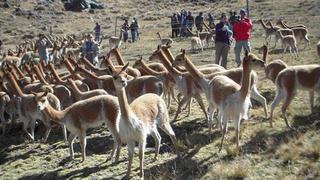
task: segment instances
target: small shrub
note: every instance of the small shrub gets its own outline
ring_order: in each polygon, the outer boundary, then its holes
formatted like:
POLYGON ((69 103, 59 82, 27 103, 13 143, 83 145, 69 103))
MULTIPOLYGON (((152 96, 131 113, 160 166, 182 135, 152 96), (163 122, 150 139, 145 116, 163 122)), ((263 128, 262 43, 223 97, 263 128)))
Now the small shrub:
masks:
POLYGON ((246 166, 246 165, 238 163, 232 168, 234 169, 232 174, 231 175, 232 178, 235 179, 243 179, 249 175, 249 171, 247 167, 246 166))

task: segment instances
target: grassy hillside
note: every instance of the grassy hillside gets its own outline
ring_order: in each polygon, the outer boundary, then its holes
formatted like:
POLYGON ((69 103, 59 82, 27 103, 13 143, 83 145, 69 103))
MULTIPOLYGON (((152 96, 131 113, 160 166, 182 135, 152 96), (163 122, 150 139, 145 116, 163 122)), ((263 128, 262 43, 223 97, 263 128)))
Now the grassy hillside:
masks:
MULTIPOLYGON (((262 106, 255 102, 250 114, 250 119, 241 125, 241 152, 236 152, 233 122, 229 122, 229 129, 223 150, 218 151, 221 135, 220 131, 216 129, 209 135, 206 121, 197 103, 193 102, 190 116, 186 118, 186 112, 180 113, 178 121, 171 123, 179 141, 182 157, 178 158, 174 153, 173 147, 169 137, 161 132, 162 140, 158 161, 153 162, 154 148, 154 142, 152 138, 148 139, 147 152, 145 158, 145 179, 152 179, 305 179, 318 179, 320 175, 320 107, 318 98, 316 111, 311 113, 309 105, 308 92, 301 91, 294 99, 288 111, 289 122, 298 130, 294 131, 288 129, 280 115, 280 105, 275 112, 274 127, 270 128, 269 121, 264 118, 262 106)), ((105 0, 106 9, 96 11, 92 14, 87 12, 76 13, 63 11, 63 5, 57 1, 40 11, 33 11, 36 17, 13 15, 14 8, 0 9, 0 39, 4 40, 5 48, 13 48, 15 44, 19 43, 25 35, 35 36, 52 25, 54 34, 62 34, 89 32, 94 28, 94 21, 101 22, 104 35, 109 36, 114 35, 114 29, 115 17, 119 17, 118 25, 122 24, 121 18, 137 16, 140 21, 141 27, 141 39, 136 43, 123 44, 120 50, 126 61, 133 63, 140 55, 146 60, 157 47, 158 39, 156 35, 158 31, 167 38, 171 33, 169 16, 174 12, 184 9, 192 11, 195 16, 200 11, 213 13, 218 18, 222 11, 237 10, 245 5, 246 0, 218 0, 214 2, 200 1, 192 3, 182 3, 178 1, 149 1, 145 0, 133 1, 125 1, 121 0, 113 1, 105 0)), ((62 134, 59 128, 54 129, 46 144, 39 142, 44 134, 43 127, 40 123, 36 136, 37 142, 30 142, 19 128, 13 130, 0 138, 0 179, 60 179, 64 178, 113 179, 120 179, 125 175, 127 164, 127 152, 126 147, 122 148, 119 164, 113 164, 106 159, 110 154, 113 142, 112 138, 105 127, 94 129, 88 132, 87 157, 86 163, 80 163, 81 158, 79 144, 75 142, 75 161, 70 161, 68 145, 62 141, 62 134)), ((274 24, 280 17, 287 20, 289 24, 303 23, 308 27, 311 41, 311 47, 303 50, 303 45, 298 44, 299 52, 299 59, 293 59, 288 53, 282 56, 279 42, 278 49, 271 50, 268 60, 280 58, 290 65, 320 63, 320 58, 316 56, 315 45, 320 39, 320 0, 252 0, 250 6, 250 13, 254 23, 251 43, 254 53, 261 57, 257 49, 264 44, 264 30, 256 21, 260 18, 273 20, 274 24)), ((258 71, 260 79, 258 89, 267 98, 269 111, 271 102, 275 94, 275 88, 271 81, 261 79, 265 76, 263 70, 258 71)), ((207 64, 213 62, 214 49, 211 47, 200 53, 187 53, 191 60, 196 64, 207 64)), ((181 48, 190 49, 190 39, 176 38, 171 51, 175 56, 181 48)), ((137 155, 135 154, 132 173, 133 179, 137 179, 139 164, 137 155)), ((228 59, 228 67, 235 67, 233 44, 228 59)), ((33 10, 36 3, 22 2, 21 10, 33 10)), ((173 103, 170 108, 170 118, 174 116, 177 104, 173 103)), ((102 54, 108 51, 109 47, 106 39, 102 46, 102 54)))

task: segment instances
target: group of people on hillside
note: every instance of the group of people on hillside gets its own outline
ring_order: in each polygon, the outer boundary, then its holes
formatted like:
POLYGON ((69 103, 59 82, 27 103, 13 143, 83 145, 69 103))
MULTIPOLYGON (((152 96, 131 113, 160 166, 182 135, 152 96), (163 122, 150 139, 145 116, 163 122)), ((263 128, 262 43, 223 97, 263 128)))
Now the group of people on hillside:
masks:
MULTIPOLYGON (((204 17, 203 12, 201 12, 195 17, 193 16, 191 11, 187 11, 183 9, 179 12, 173 14, 170 18, 171 18, 172 38, 178 37, 178 36, 182 37, 186 37, 191 35, 190 30, 191 32, 194 26, 195 26, 197 31, 201 32, 203 31, 204 21, 204 17)), ((207 20, 209 21, 209 28, 213 29, 215 25, 214 22, 214 16, 210 13, 209 12, 207 20)))
MULTIPOLYGON (((94 34, 90 33, 86 36, 86 40, 81 48, 81 52, 82 56, 89 60, 93 65, 97 65, 98 63, 99 48, 99 44, 101 41, 101 27, 100 25, 97 21, 93 30, 94 34)), ((48 37, 43 34, 41 32, 38 37, 40 38, 36 41, 36 50, 34 51, 38 51, 40 60, 45 62, 46 64, 49 63, 50 59, 49 55, 48 48, 53 46, 53 44, 48 37)), ((139 30, 138 32, 139 27, 137 19, 134 17, 131 24, 129 25, 128 21, 126 18, 124 23, 122 24, 121 29, 123 37, 123 41, 127 43, 129 35, 129 30, 131 33, 131 42, 135 42, 136 40, 139 36, 139 30)))
POLYGON ((235 54, 235 59, 237 66, 241 66, 241 60, 240 56, 242 49, 244 49, 250 52, 251 50, 249 39, 250 39, 251 34, 250 32, 252 27, 252 23, 250 19, 246 17, 246 10, 241 8, 240 12, 240 16, 237 16, 235 12, 230 12, 229 20, 224 12, 221 16, 220 21, 215 27, 215 34, 216 32, 215 41, 215 63, 227 68, 227 59, 228 53, 230 49, 231 41, 233 38, 235 41, 235 48, 234 46, 235 54))
POLYGON ((203 12, 199 12, 195 19, 190 11, 183 10, 179 13, 175 13, 171 16, 171 20, 172 38, 179 37, 177 36, 184 37, 190 36, 193 34, 191 32, 194 26, 198 32, 204 31, 204 25, 205 27, 215 31, 215 42, 216 46, 215 63, 221 65, 226 68, 228 52, 229 52, 232 39, 235 39, 235 54, 236 58, 235 60, 238 66, 240 66, 241 62, 240 56, 242 48, 243 48, 249 51, 251 50, 249 41, 252 24, 251 20, 246 17, 246 10, 241 8, 239 16, 236 11, 229 11, 229 19, 225 13, 221 15, 219 24, 215 24, 215 17, 209 12, 206 19, 208 22, 208 26, 205 22, 205 18, 203 12))
POLYGON ((131 33, 131 41, 132 43, 136 42, 136 41, 139 37, 139 25, 137 20, 134 16, 133 19, 130 25, 129 26, 128 19, 125 19, 124 22, 121 27, 121 30, 123 34, 122 33, 123 41, 126 42, 127 42, 129 37, 129 30, 131 33))
MULTIPOLYGON (((250 38, 250 31, 252 27, 252 21, 246 17, 246 9, 240 9, 240 16, 237 16, 235 12, 231 10, 229 20, 224 12, 220 18, 220 22, 215 25, 214 22, 214 17, 210 13, 208 14, 209 20, 209 26, 214 27, 216 36, 215 37, 215 63, 220 65, 226 68, 227 64, 227 57, 229 52, 232 39, 235 39, 235 60, 238 66, 240 66, 241 62, 240 56, 242 48, 250 52, 251 49, 249 40, 250 38)), ((184 28, 192 29, 194 25, 200 33, 203 29, 204 19, 202 11, 194 20, 191 13, 184 10, 182 10, 180 14, 174 13, 170 23, 174 26, 172 33, 172 37, 183 36, 187 36, 188 34, 184 28)), ((96 65, 98 62, 99 48, 99 44, 101 37, 101 28, 98 22, 94 28, 94 36, 90 33, 86 36, 86 40, 81 49, 82 55, 88 59, 92 64, 96 65)), ((53 44, 48 37, 41 33, 35 44, 35 51, 38 51, 40 60, 48 64, 50 60, 48 48, 53 46, 53 44)), ((129 37, 129 30, 131 33, 131 42, 135 42, 139 35, 139 27, 137 19, 133 18, 131 24, 128 23, 128 19, 125 20, 121 27, 124 42, 127 42, 129 37)), ((2 42, 0 42, 0 51, 3 51, 2 46, 2 42)))

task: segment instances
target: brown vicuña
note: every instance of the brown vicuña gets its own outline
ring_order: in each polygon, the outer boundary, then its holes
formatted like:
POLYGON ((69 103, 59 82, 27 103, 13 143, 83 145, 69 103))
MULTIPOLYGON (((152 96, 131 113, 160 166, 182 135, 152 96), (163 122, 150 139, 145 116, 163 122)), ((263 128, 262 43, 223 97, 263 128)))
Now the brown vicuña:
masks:
MULTIPOLYGON (((129 105, 125 87, 126 87, 127 83, 126 74, 121 72, 124 72, 128 65, 127 63, 120 72, 113 74, 113 83, 116 88, 116 92, 118 99, 120 107, 121 113, 121 119, 119 123, 119 132, 120 138, 122 143, 127 143, 129 160, 128 165, 126 176, 129 178, 131 172, 131 168, 134 152, 135 143, 138 142, 139 149, 140 171, 140 177, 144 177, 144 153, 148 135, 151 135, 154 139, 156 143, 156 153, 154 159, 156 160, 160 149, 161 137, 157 129, 158 125, 171 139, 173 144, 176 145, 176 138, 175 134, 170 125, 168 111, 164 101, 159 95, 151 93, 144 94, 136 99, 129 105)), ((111 67, 109 71, 113 71, 111 67)))
POLYGON ((48 101, 47 93, 36 93, 35 97, 37 104, 37 108, 45 113, 49 117, 54 121, 65 125, 70 132, 68 139, 69 144, 70 148, 70 155, 71 159, 74 159, 74 155, 73 144, 75 138, 79 136, 82 156, 82 163, 86 158, 86 134, 88 129, 100 126, 104 123, 106 123, 109 131, 110 131, 114 139, 114 146, 110 156, 111 159, 116 149, 117 149, 116 161, 118 160, 119 152, 120 152, 121 142, 119 137, 117 125, 120 120, 120 110, 118 102, 116 97, 108 95, 102 95, 90 98, 85 100, 79 101, 73 104, 62 111, 57 110, 50 105, 48 101))

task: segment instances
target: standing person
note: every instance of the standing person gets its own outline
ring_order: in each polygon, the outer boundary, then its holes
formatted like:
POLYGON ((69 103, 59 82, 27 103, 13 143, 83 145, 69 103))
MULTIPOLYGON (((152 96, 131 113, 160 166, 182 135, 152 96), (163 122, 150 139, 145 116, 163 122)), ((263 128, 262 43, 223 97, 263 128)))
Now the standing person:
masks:
POLYGON ((95 35, 95 41, 98 42, 100 41, 101 29, 101 27, 97 21, 94 29, 95 35))
POLYGON ((99 48, 98 44, 94 41, 93 36, 92 34, 88 34, 87 37, 87 39, 83 45, 82 50, 82 55, 86 57, 93 65, 97 65, 98 61, 99 48))
POLYGON ((176 13, 173 13, 173 16, 171 18, 171 22, 172 34, 172 38, 178 37, 179 33, 179 27, 178 18, 176 13))
POLYGON ((187 24, 188 28, 192 31, 192 29, 194 25, 194 17, 192 15, 191 11, 188 11, 188 14, 186 18, 187 20, 187 24))
POLYGON ((130 25, 130 29, 131 33, 132 43, 136 41, 137 31, 138 28, 136 23, 134 19, 130 25))
POLYGON ((203 14, 201 11, 199 14, 195 19, 195 24, 198 31, 201 32, 203 31, 203 27, 204 19, 203 14))
POLYGON ((186 35, 187 21, 187 12, 185 10, 181 10, 181 23, 180 21, 181 26, 180 35, 181 37, 185 37, 186 35))
POLYGON ((137 39, 141 39, 139 37, 139 30, 140 26, 136 17, 133 17, 134 22, 136 27, 136 33, 137 39))
POLYGON ((236 20, 236 12, 231 10, 229 13, 229 22, 231 29, 232 30, 233 30, 233 26, 236 20))
POLYGON ((210 29, 214 29, 215 28, 215 24, 214 21, 215 21, 214 17, 210 12, 208 15, 209 27, 210 29))
POLYGON ((177 12, 177 16, 178 22, 177 26, 178 28, 178 35, 180 35, 181 19, 182 17, 181 13, 177 12))
POLYGON ((121 29, 123 33, 123 41, 126 42, 127 42, 128 38, 128 34, 129 26, 128 21, 126 18, 125 21, 121 28, 121 29))
POLYGON ((252 27, 252 23, 251 20, 246 17, 246 11, 243 9, 241 9, 240 12, 240 19, 235 21, 234 25, 233 26, 233 35, 236 41, 234 51, 235 49, 236 62, 239 67, 241 65, 241 61, 240 56, 242 48, 243 48, 250 52, 251 50, 250 44, 249 40, 251 35, 250 32, 252 27))
POLYGON ((231 38, 233 33, 232 32, 228 24, 228 20, 226 16, 227 15, 223 13, 221 16, 220 22, 214 27, 216 27, 215 34, 216 34, 215 41, 215 50, 216 48, 215 55, 215 63, 224 67, 225 68, 227 68, 227 59, 228 53, 230 49, 230 43, 231 45, 230 38, 231 38))
POLYGON ((35 51, 37 51, 38 49, 39 57, 40 61, 44 61, 47 65, 49 63, 50 59, 48 49, 49 47, 53 47, 53 45, 52 41, 47 38, 48 37, 41 33, 37 36, 40 38, 36 41, 35 47, 35 51))

